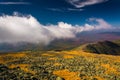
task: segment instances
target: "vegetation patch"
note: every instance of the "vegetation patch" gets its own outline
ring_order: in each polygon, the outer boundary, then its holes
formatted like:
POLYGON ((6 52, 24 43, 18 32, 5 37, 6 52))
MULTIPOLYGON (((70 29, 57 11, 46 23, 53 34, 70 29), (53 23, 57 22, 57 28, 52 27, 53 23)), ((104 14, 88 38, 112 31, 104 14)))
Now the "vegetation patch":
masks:
POLYGON ((65 69, 66 70, 62 70, 54 71, 53 74, 57 75, 65 79, 66 80, 80 80, 80 77, 76 76, 79 74, 76 72, 70 72, 69 70, 65 69))
POLYGON ((59 66, 63 64, 58 63, 54 63, 54 66, 59 66))
POLYGON ((22 54, 21 56, 16 56, 20 54, 21 53, 15 53, 14 52, 15 56, 12 54, 8 54, 0 55, 1 64, 0 65, 0 80, 39 80, 120 80, 120 56, 107 55, 103 54, 92 54, 84 51, 80 49, 79 50, 61 51, 62 52, 54 51, 45 51, 47 52, 37 51, 21 52, 22 54), (64 58, 65 55, 68 58, 64 58), (25 52, 25 55, 22 55, 24 54, 25 52))

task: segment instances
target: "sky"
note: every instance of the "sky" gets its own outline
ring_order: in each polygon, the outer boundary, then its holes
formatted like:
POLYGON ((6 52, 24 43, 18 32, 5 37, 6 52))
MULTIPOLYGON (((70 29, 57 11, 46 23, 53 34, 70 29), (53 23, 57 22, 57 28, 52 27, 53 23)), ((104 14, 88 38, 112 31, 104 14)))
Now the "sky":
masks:
POLYGON ((45 24, 57 24, 57 22, 61 22, 60 21, 68 23, 75 25, 77 24, 79 25, 83 25, 87 20, 88 19, 92 17, 97 18, 101 18, 105 20, 111 24, 115 26, 119 26, 120 25, 119 21, 120 23, 120 0, 0 0, 0 14, 8 14, 12 15, 14 13, 12 12, 17 12, 21 14, 27 15, 29 14, 35 17, 40 23, 45 24))
POLYGON ((81 33, 82 32, 91 32, 96 31, 94 32, 107 31, 120 31, 120 5, 120 0, 0 0, 0 43, 17 43, 21 42, 36 43, 40 43, 44 45, 48 45, 51 41, 58 39, 74 38, 78 37, 76 35, 81 33))

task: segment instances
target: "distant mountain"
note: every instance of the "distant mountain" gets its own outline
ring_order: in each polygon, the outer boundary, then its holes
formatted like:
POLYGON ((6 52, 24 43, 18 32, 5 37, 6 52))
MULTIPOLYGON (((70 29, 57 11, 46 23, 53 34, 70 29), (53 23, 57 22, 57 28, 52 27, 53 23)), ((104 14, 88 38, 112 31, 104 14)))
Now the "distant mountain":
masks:
POLYGON ((100 34, 112 34, 113 35, 120 36, 120 32, 103 32, 100 34))
POLYGON ((16 52, 28 50, 32 49, 36 46, 34 44, 26 43, 19 43, 15 44, 5 43, 1 43, 0 46, 0 52, 16 52))
POLYGON ((32 50, 36 51, 41 50, 46 50, 44 51, 49 50, 69 50, 84 44, 89 43, 93 43, 95 42, 108 40, 111 41, 120 39, 120 32, 83 32, 79 34, 77 34, 77 37, 72 39, 64 39, 56 40, 52 41, 49 45, 45 46, 41 45, 42 44, 37 44, 27 43, 23 42, 15 44, 4 43, 0 43, 0 52, 16 52, 21 51, 32 50))
POLYGON ((102 42, 100 42, 88 44, 83 47, 83 50, 86 52, 94 53, 101 54, 107 54, 116 55, 120 55, 120 44, 118 43, 119 41, 118 42, 104 41, 102 42))
POLYGON ((36 51, 40 51, 55 50, 69 50, 80 45, 80 44, 85 43, 83 41, 79 42, 81 41, 77 41, 77 39, 62 39, 60 40, 56 40, 52 41, 49 45, 44 46, 40 44, 25 43, 24 42, 22 43, 13 44, 5 43, 1 43, 0 46, 0 52, 14 52, 25 51, 29 50, 36 51))

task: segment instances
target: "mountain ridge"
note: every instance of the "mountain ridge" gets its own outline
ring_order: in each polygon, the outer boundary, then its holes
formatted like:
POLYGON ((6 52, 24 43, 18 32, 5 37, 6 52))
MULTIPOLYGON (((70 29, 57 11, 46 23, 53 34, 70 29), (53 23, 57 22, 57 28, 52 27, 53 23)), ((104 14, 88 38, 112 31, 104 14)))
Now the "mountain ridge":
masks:
MULTIPOLYGON (((86 53, 87 52, 101 54, 105 54, 116 55, 120 55, 120 44, 114 41, 115 42, 109 41, 101 41, 103 42, 99 42, 87 44, 83 47, 83 49, 86 53)), ((119 41, 118 40, 118 42, 119 42, 119 41)))

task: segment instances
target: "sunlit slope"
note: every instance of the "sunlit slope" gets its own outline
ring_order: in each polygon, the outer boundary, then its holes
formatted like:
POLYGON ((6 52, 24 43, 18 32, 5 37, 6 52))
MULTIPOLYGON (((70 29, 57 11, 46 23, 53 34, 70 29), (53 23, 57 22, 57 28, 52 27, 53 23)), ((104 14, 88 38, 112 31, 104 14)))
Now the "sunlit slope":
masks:
POLYGON ((52 51, 42 52, 38 51, 34 52, 26 51, 28 52, 22 52, 16 53, 4 54, 0 55, 0 80, 11 80, 9 79, 16 80, 14 79, 21 80, 120 80, 120 56, 116 56, 100 54, 93 54, 85 52, 83 52, 80 48, 79 50, 63 51, 52 51))

